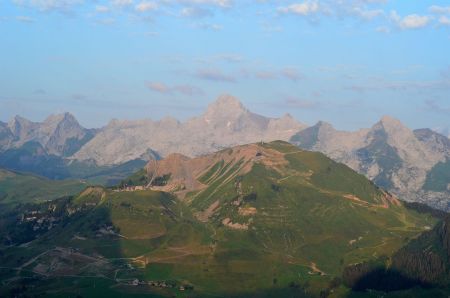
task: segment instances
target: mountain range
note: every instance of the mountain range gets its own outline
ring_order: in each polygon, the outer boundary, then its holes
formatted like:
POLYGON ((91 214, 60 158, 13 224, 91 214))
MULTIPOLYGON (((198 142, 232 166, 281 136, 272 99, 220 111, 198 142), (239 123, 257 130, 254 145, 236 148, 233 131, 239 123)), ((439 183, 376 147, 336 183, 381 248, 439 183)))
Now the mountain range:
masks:
POLYGON ((324 122, 320 122, 313 126, 299 132, 290 139, 291 142, 305 149, 323 152, 332 158, 347 165, 366 176, 382 187, 391 191, 406 200, 423 202, 445 210, 449 209, 450 189, 450 173, 446 170, 450 168, 450 139, 429 129, 419 129, 412 131, 397 120, 386 115, 370 129, 362 129, 355 132, 338 131, 329 124, 324 122))
POLYGON ((18 148, 22 147, 26 144, 33 143, 40 148, 41 151, 56 156, 70 156, 76 152, 95 135, 96 129, 86 129, 81 126, 72 114, 67 113, 56 115, 51 115, 41 123, 33 122, 19 116, 14 117, 10 122, 6 123, 0 122, 0 147, 2 151, 13 148, 18 148))
POLYGON ((190 119, 183 123, 168 117, 158 121, 147 120, 133 121, 127 121, 113 120, 105 127, 101 129, 95 137, 74 154, 72 158, 80 160, 95 159, 97 163, 103 165, 123 163, 132 159, 148 159, 147 150, 152 149, 162 156, 166 156, 171 153, 178 153, 190 156, 197 156, 213 152, 227 147, 260 141, 283 140, 287 140, 294 134, 306 126, 296 121, 288 114, 279 119, 269 118, 250 112, 235 98, 224 94, 209 106, 203 115, 190 119))
POLYGON ((380 186, 385 188, 405 200, 422 202, 444 210, 450 210, 450 141, 447 137, 428 129, 411 130, 395 119, 385 116, 371 128, 350 132, 336 130, 328 123, 320 122, 310 127, 297 121, 288 114, 280 118, 269 118, 251 112, 232 96, 224 95, 209 105, 205 113, 184 122, 168 117, 158 121, 146 119, 133 121, 113 120, 104 127, 97 129, 84 129, 71 114, 54 115, 39 123, 32 122, 18 116, 8 123, 0 123, 0 166, 9 169, 32 172, 52 178, 95 178, 99 182, 112 184, 130 174, 149 160, 162 158, 174 153, 195 157, 233 146, 262 141, 285 140, 307 150, 319 151, 363 174, 380 186), (92 172, 105 172, 109 173, 99 180, 92 172), (118 168, 122 170, 120 175, 108 176, 118 168))

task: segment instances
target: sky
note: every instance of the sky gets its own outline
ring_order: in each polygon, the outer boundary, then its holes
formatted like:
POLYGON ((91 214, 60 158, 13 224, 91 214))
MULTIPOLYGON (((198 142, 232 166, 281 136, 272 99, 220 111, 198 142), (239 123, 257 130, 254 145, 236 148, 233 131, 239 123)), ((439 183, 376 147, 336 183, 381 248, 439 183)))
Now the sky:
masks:
POLYGON ((450 1, 334 0, 108 0, 0 0, 0 120, 6 122, 17 114, 38 122, 53 113, 72 112, 85 127, 99 127, 107 124, 112 118, 125 119, 160 118, 169 115, 181 120, 201 114, 209 104, 222 94, 234 95, 252 111, 266 116, 279 117, 288 112, 300 121, 311 125, 320 120, 329 122, 339 129, 353 130, 371 126, 384 115, 391 115, 412 128, 450 127, 450 1))

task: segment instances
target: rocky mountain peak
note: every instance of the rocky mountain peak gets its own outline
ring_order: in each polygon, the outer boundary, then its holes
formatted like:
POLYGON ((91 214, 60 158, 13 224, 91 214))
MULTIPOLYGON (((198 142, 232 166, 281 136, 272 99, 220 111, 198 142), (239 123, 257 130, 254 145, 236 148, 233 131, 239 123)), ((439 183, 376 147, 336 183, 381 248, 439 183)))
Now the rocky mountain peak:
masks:
POLYGON ((286 113, 279 119, 290 119, 288 120, 293 119, 294 119, 292 115, 290 113, 286 113))
MULTIPOLYGON (((413 132, 417 139, 424 144, 436 154, 444 154, 450 156, 450 139, 445 136, 438 133, 430 129, 427 128, 423 129, 417 129, 413 132)), ((443 160, 446 157, 442 157, 443 160)))
POLYGON ((280 129, 293 130, 299 131, 300 130, 306 126, 300 123, 288 113, 286 113, 280 118, 275 119, 271 119, 270 122, 272 126, 280 129))
POLYGON ((248 111, 243 105, 237 98, 230 95, 222 95, 215 101, 209 105, 206 112, 204 116, 206 120, 214 120, 210 118, 219 118, 230 117, 234 118, 237 116, 248 113, 248 111))
POLYGON ((450 127, 436 127, 438 128, 434 128, 433 131, 435 131, 440 134, 444 136, 445 136, 450 139, 450 127))
POLYGON ((18 115, 17 115, 7 123, 9 127, 14 127, 18 125, 30 124, 32 122, 27 119, 18 115))
POLYGON ((318 135, 334 133, 336 132, 336 130, 333 126, 333 125, 327 122, 323 121, 319 121, 313 126, 312 127, 312 128, 318 135))
POLYGON ((46 135, 52 136, 56 134, 60 136, 57 137, 62 137, 79 135, 83 134, 84 128, 82 128, 74 116, 67 112, 65 113, 51 115, 43 121, 40 125, 40 129, 43 134, 46 135))
POLYGON ((401 128, 405 126, 401 123, 401 121, 388 115, 385 115, 380 119, 379 124, 381 125, 385 128, 387 129, 390 128, 401 128))
POLYGON ((50 115, 50 116, 46 118, 42 124, 43 127, 46 127, 52 130, 56 129, 59 126, 63 126, 67 128, 78 127, 76 128, 81 127, 75 117, 71 113, 65 112, 66 113, 56 114, 50 115))
POLYGON ((370 130, 369 135, 376 135, 381 136, 381 135, 389 138, 393 138, 396 143, 399 139, 395 140, 397 137, 404 140, 414 138, 413 132, 407 127, 399 120, 390 116, 384 115, 370 130))
POLYGON ((70 113, 69 112, 65 112, 63 113, 57 114, 53 114, 47 117, 44 121, 49 123, 52 122, 71 121, 75 120, 76 121, 75 117, 70 113))
POLYGON ((16 115, 12 120, 8 122, 8 126, 11 131, 14 135, 18 135, 26 133, 26 134, 29 133, 29 130, 32 130, 34 125, 33 126, 34 123, 25 118, 22 117, 18 115, 16 115))

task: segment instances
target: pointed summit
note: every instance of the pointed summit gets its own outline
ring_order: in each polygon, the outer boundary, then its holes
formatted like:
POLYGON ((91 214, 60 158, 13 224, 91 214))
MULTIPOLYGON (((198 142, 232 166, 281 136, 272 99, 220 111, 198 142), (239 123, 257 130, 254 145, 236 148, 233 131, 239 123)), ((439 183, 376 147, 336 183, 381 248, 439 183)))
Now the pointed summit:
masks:
POLYGON ((379 123, 385 127, 402 126, 404 125, 399 120, 388 115, 384 115, 380 120, 379 123))
POLYGON ((29 120, 18 115, 16 115, 12 120, 8 122, 8 126, 12 133, 17 136, 23 134, 28 134, 30 129, 31 131, 34 127, 34 123, 29 120))
POLYGON ((43 124, 49 124, 49 125, 61 123, 61 122, 78 123, 78 122, 75 117, 71 113, 67 112, 59 114, 53 114, 49 116, 44 120, 43 124))
POLYGON ((319 121, 312 127, 314 127, 318 130, 333 130, 333 131, 335 130, 333 126, 329 123, 324 121, 319 121))
POLYGON ((229 115, 247 113, 248 111, 243 105, 236 97, 226 94, 225 95, 221 95, 218 99, 209 105, 205 114, 205 116, 210 116, 218 114, 225 115, 229 115))
POLYGON ((55 134, 62 135, 60 136, 71 134, 77 134, 84 130, 73 115, 67 112, 64 113, 51 115, 48 117, 41 123, 40 128, 41 131, 44 135, 51 136, 55 134))
POLYGON ((294 120, 293 116, 289 113, 285 113, 280 119, 293 120, 294 120))
POLYGON ((8 125, 12 127, 13 126, 22 124, 31 123, 31 121, 19 115, 16 115, 15 117, 8 122, 8 125))
POLYGON ((385 133, 389 136, 396 136, 396 135, 403 138, 407 136, 413 136, 413 132, 407 127, 399 120, 390 116, 384 115, 380 120, 380 121, 375 124, 370 130, 372 133, 385 135, 385 133))

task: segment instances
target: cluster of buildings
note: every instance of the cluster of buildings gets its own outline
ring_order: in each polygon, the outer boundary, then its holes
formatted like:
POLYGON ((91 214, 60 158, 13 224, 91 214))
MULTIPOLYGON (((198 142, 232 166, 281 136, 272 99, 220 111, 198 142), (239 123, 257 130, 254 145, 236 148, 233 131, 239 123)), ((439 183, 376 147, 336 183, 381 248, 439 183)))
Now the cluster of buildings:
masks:
POLYGON ((147 189, 144 187, 146 186, 131 186, 125 185, 124 187, 114 191, 119 192, 127 192, 143 190, 147 189))
POLYGON ((176 282, 160 281, 145 281, 137 279, 135 279, 130 281, 130 285, 134 286, 143 285, 147 285, 153 287, 166 288, 170 288, 177 289, 180 291, 193 290, 194 288, 193 286, 189 285, 177 285, 176 282))
POLYGON ((32 223, 33 225, 32 229, 35 231, 44 229, 48 230, 52 229, 54 225, 58 222, 58 219, 43 212, 38 210, 34 210, 29 212, 21 214, 20 221, 22 223, 32 223))

